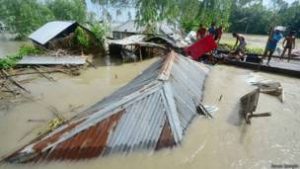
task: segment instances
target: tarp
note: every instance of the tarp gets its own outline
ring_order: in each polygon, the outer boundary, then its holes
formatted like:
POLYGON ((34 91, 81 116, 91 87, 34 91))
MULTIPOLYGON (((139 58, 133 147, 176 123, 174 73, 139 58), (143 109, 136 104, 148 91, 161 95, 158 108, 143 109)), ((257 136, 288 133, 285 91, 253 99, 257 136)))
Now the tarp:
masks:
POLYGON ((184 49, 186 54, 192 57, 194 59, 192 60, 197 60, 203 56, 203 54, 204 54, 213 50, 217 48, 217 44, 216 44, 212 35, 209 35, 199 40, 195 43, 188 47, 184 49))

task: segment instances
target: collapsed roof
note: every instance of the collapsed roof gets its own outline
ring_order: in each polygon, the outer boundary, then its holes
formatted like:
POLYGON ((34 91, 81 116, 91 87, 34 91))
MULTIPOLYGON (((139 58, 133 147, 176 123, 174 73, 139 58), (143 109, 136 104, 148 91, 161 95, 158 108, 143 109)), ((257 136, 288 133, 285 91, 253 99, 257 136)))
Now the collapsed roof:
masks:
POLYGON ((147 39, 146 35, 131 35, 133 36, 126 37, 122 39, 112 40, 107 40, 108 44, 119 45, 123 46, 130 45, 136 45, 148 47, 155 47, 164 49, 166 48, 162 45, 161 45, 154 43, 150 42, 146 42, 147 39))
MULTIPOLYGON (((154 37, 159 37, 165 40, 169 43, 174 44, 172 45, 181 48, 188 46, 188 43, 185 41, 184 40, 182 31, 174 24, 167 23, 166 21, 163 21, 156 24, 155 23, 156 32, 154 33, 154 37)), ((146 31, 146 27, 144 26, 138 26, 135 22, 134 20, 132 20, 125 22, 125 23, 118 26, 116 26, 113 28, 113 32, 127 33, 136 34, 144 34, 146 31)))
POLYGON ((51 21, 53 22, 49 22, 44 25, 31 34, 29 35, 29 39, 41 45, 45 45, 50 41, 55 38, 61 35, 62 34, 67 33, 74 32, 78 25, 79 26, 83 28, 87 31, 89 31, 89 30, 79 24, 75 21, 51 21))
POLYGON ((198 114, 198 106, 201 106, 204 82, 208 72, 208 68, 201 64, 179 55, 174 52, 170 52, 166 57, 160 59, 152 65, 128 84, 88 109, 58 128, 49 133, 34 140, 27 145, 2 160, 8 162, 17 163, 35 162, 57 160, 73 160, 86 159, 118 153, 128 153, 136 151, 154 151, 163 148, 177 146, 182 142, 184 134, 190 123, 198 114))

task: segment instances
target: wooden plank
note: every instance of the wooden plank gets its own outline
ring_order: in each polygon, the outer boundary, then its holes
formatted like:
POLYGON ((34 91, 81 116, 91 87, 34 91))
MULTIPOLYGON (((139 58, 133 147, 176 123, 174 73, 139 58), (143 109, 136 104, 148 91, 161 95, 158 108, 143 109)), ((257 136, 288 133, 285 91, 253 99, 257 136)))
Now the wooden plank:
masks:
POLYGON ((300 78, 300 62, 299 65, 295 64, 287 63, 274 63, 276 62, 271 60, 270 65, 271 66, 269 66, 262 64, 253 63, 249 62, 233 61, 234 60, 225 59, 224 62, 224 64, 231 65, 244 68, 251 69, 253 70, 266 72, 280 74, 291 76, 295 77, 300 78))
POLYGON ((33 67, 33 69, 34 69, 43 77, 49 80, 50 81, 56 81, 51 77, 47 76, 42 72, 44 71, 42 71, 37 67, 33 67))
POLYGON ((241 103, 241 111, 242 117, 243 115, 247 124, 250 124, 251 122, 250 120, 253 115, 253 112, 256 110, 259 98, 259 89, 255 89, 255 90, 245 95, 240 99, 241 103))
POLYGON ((3 68, 1 71, 3 75, 5 75, 6 78, 13 84, 24 91, 28 93, 31 93, 19 83, 9 76, 9 75, 3 68))

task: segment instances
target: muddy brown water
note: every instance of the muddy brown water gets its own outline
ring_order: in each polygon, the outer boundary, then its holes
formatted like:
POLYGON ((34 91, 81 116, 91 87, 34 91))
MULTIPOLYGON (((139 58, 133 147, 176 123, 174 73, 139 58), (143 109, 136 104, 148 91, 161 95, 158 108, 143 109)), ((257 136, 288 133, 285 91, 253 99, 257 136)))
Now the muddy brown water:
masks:
POLYGON ((4 58, 7 55, 13 54, 18 51, 19 48, 23 45, 29 42, 21 41, 12 41, 7 39, 0 34, 0 58, 4 58))
MULTIPOLYGON (((0 168, 11 169, 37 169, 41 168, 46 169, 58 168, 63 169, 76 168, 98 169, 102 168, 109 169, 138 169, 142 168, 149 169, 157 168, 166 169, 197 169, 201 168, 218 169, 238 169, 242 168, 251 169, 271 168, 272 164, 300 164, 300 134, 299 130, 300 124, 300 80, 271 74, 257 73, 247 70, 224 66, 213 66, 206 82, 203 103, 207 105, 217 106, 219 110, 211 120, 200 118, 195 119, 188 130, 181 146, 173 149, 166 149, 155 153, 143 152, 137 152, 126 156, 117 155, 76 162, 51 162, 47 163, 19 165, 13 164, 1 164, 0 168), (281 82, 285 91, 284 104, 275 97, 261 93, 257 112, 272 112, 272 117, 253 119, 251 126, 246 125, 239 117, 239 98, 255 88, 249 82, 257 79, 268 79, 281 82), (218 99, 223 96, 221 101, 218 99)), ((30 90, 33 101, 28 101, 0 111, 0 156, 4 156, 33 139, 46 126, 46 122, 28 122, 29 119, 36 120, 49 120, 55 117, 48 107, 55 107, 65 118, 70 118, 103 98, 127 83, 158 59, 154 58, 142 62, 126 64, 113 61, 110 66, 103 66, 110 61, 102 59, 97 69, 91 68, 82 71, 80 76, 72 77, 61 74, 54 74, 50 75, 58 82, 50 82, 46 79, 39 77, 24 86, 30 90), (81 106, 72 112, 72 108, 81 106)))

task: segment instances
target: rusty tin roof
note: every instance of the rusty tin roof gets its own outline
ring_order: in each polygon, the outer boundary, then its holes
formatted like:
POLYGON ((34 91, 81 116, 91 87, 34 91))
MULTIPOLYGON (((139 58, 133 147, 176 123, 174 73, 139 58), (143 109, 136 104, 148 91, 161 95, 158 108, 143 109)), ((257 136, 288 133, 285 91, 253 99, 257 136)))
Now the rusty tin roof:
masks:
POLYGON ((3 161, 14 163, 18 163, 35 162, 57 160, 73 160, 86 159, 118 153, 130 153, 136 151, 153 151, 168 147, 172 147, 178 145, 182 142, 184 134, 194 117, 198 116, 196 107, 201 104, 204 83, 208 71, 208 67, 172 52, 162 58, 152 65, 128 84, 86 110, 76 117, 48 134, 34 140, 25 146, 3 159, 3 161))

